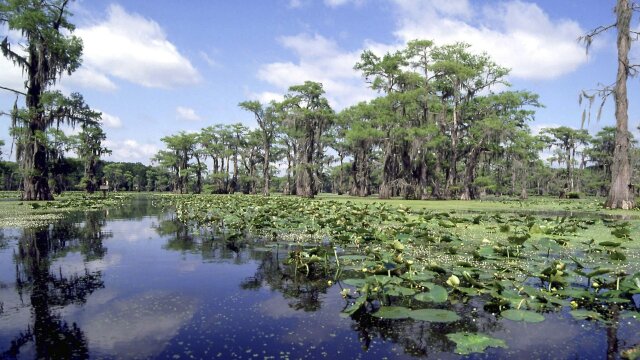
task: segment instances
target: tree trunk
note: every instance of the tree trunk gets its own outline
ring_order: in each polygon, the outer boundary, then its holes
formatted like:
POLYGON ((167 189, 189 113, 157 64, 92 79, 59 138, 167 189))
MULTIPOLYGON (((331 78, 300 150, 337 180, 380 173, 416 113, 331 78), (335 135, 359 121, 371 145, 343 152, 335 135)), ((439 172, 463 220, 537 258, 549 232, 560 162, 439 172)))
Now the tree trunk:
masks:
POLYGON ((464 187, 463 192, 460 198, 462 200, 471 200, 476 198, 475 190, 473 189, 473 185, 475 170, 477 166, 479 156, 482 152, 481 143, 479 146, 472 149, 470 153, 467 158, 466 166, 465 170, 464 187))
POLYGON ((616 130, 614 154, 612 168, 612 181, 608 197, 604 206, 608 208, 632 209, 635 205, 634 195, 630 188, 632 173, 629 154, 628 109, 627 86, 627 80, 629 72, 628 61, 628 56, 630 48, 630 23, 632 15, 632 10, 629 0, 618 0, 615 10, 617 15, 617 30, 618 68, 614 93, 615 99, 616 130))
POLYGON ((270 165, 270 147, 269 140, 265 140, 264 149, 264 154, 263 172, 264 184, 263 195, 268 196, 270 192, 270 173, 269 169, 270 165))

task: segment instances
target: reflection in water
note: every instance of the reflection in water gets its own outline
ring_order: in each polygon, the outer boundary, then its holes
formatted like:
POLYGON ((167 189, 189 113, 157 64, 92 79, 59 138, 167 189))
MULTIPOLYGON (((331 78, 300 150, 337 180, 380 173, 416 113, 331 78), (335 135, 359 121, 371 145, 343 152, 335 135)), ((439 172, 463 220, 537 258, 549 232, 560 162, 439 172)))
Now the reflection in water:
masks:
POLYGON ((28 297, 32 312, 32 323, 12 340, 9 349, 2 353, 2 358, 16 358, 25 347, 32 344, 35 349, 34 357, 40 359, 86 358, 88 354, 86 337, 76 323, 69 323, 61 318, 56 309, 65 307, 71 304, 84 304, 88 296, 104 286, 101 272, 87 270, 66 276, 52 268, 53 261, 72 252, 80 252, 87 261, 101 258, 107 253, 101 242, 109 235, 100 231, 105 222, 103 213, 87 213, 84 223, 79 225, 71 221, 62 221, 45 228, 25 229, 18 242, 18 248, 14 255, 16 279, 15 286, 21 300, 28 297))
POLYGON ((197 308, 197 303, 194 299, 175 293, 170 293, 159 291, 150 291, 120 300, 114 300, 102 305, 92 316, 84 330, 95 352, 112 353, 117 352, 131 358, 147 358, 158 354, 164 347, 193 316, 197 308))
MULTIPOLYGON (((625 319, 609 324, 574 320, 566 313, 546 314, 547 320, 539 324, 517 323, 502 319, 484 310, 482 300, 460 298, 448 308, 461 316, 462 320, 447 324, 405 320, 383 320, 361 313, 345 318, 339 315, 347 303, 340 297, 341 284, 327 283, 335 274, 324 272, 322 267, 313 268, 308 275, 282 263, 292 247, 270 243, 262 244, 226 238, 223 234, 195 233, 168 213, 151 206, 149 201, 138 201, 133 206, 115 210, 70 214, 68 218, 48 227, 17 232, 3 231, 0 240, 0 359, 108 358, 401 358, 458 358, 453 352, 456 346, 445 335, 454 332, 480 332, 506 340, 510 349, 490 349, 479 358, 603 358, 613 356, 637 343, 638 322, 625 319)), ((444 307, 439 304, 427 304, 433 307, 444 307)))

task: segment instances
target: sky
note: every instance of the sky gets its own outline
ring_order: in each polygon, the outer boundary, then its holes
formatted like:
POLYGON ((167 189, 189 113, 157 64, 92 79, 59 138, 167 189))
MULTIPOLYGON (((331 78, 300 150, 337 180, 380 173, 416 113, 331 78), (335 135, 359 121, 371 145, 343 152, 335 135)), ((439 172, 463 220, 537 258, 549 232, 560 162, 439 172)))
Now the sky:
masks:
MULTIPOLYGON (((578 104, 579 92, 614 83, 616 68, 615 32, 605 33, 595 41, 588 55, 577 39, 595 27, 614 23, 613 0, 247 0, 240 1, 176 0, 77 0, 71 4, 71 20, 84 44, 83 65, 73 75, 63 77, 58 86, 63 93, 80 92, 91 107, 102 112, 102 123, 108 139, 106 144, 113 152, 106 160, 149 163, 150 159, 164 147, 161 138, 183 131, 192 132, 214 124, 243 123, 250 127, 256 127, 252 114, 240 109, 238 103, 247 100, 271 101, 280 99, 290 86, 309 80, 323 83, 327 98, 336 111, 377 96, 353 67, 363 51, 369 49, 380 55, 400 49, 411 39, 429 39, 440 45, 461 41, 469 43, 473 52, 487 52, 498 64, 512 69, 509 78, 513 90, 528 90, 538 94, 545 107, 538 110, 531 125, 532 130, 563 125, 580 128, 583 105, 578 104)), ((3 57, 0 61, 0 85, 20 89, 24 86, 21 71, 3 57)), ((630 79, 630 129, 640 126, 640 108, 638 104, 640 81, 630 79)), ((600 127, 615 125, 610 99, 599 122, 594 117, 586 126, 593 135, 600 127)), ((2 157, 12 159, 8 116, 0 118, 0 138, 6 141, 2 157)), ((13 94, 0 89, 0 111, 9 111, 15 99, 13 94)), ((0 36, 15 39, 18 35, 0 26, 0 36)), ((640 59, 640 50, 632 50, 632 60, 640 59)))

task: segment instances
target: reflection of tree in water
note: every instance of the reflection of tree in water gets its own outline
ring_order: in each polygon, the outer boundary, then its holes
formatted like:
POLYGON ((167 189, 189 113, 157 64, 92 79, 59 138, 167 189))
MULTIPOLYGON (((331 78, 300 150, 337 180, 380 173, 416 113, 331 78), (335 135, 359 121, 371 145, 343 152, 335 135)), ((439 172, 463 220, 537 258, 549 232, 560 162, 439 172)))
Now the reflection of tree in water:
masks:
POLYGON ((19 242, 17 251, 14 256, 16 264, 16 289, 20 297, 24 302, 24 297, 29 296, 32 313, 33 324, 16 336, 9 349, 0 354, 1 358, 17 358, 22 348, 32 342, 35 348, 36 358, 42 359, 88 358, 88 351, 86 338, 81 330, 75 323, 69 324, 53 311, 72 304, 83 304, 94 291, 104 287, 101 272, 85 270, 81 274, 64 275, 61 268, 56 271, 50 268, 54 260, 72 252, 80 252, 86 261, 102 258, 106 252, 101 240, 110 235, 101 231, 104 221, 104 212, 87 213, 83 223, 74 223, 73 218, 56 223, 49 227, 34 229, 25 229, 19 242))
POLYGON ((293 309, 307 311, 316 311, 320 309, 322 305, 321 296, 326 293, 329 286, 327 282, 328 276, 321 268, 313 268, 308 276, 300 271, 296 272, 293 266, 285 265, 281 262, 286 258, 286 252, 281 252, 277 248, 271 251, 252 252, 252 258, 260 261, 255 275, 246 279, 241 284, 241 288, 249 290, 256 290, 266 285, 272 289, 278 291, 283 294, 284 298, 289 300, 289 306, 293 309))
POLYGON ((126 206, 119 206, 108 210, 108 217, 111 219, 118 219, 139 220, 147 216, 159 215, 165 212, 162 208, 151 199, 143 196, 138 196, 132 199, 126 201, 126 206))
POLYGON ((247 244, 239 241, 229 240, 222 235, 216 238, 212 233, 193 234, 190 227, 184 224, 174 217, 160 220, 154 228, 159 235, 169 237, 163 248, 174 251, 179 251, 185 253, 200 254, 204 261, 231 260, 236 264, 246 263, 249 258, 245 256, 247 244))

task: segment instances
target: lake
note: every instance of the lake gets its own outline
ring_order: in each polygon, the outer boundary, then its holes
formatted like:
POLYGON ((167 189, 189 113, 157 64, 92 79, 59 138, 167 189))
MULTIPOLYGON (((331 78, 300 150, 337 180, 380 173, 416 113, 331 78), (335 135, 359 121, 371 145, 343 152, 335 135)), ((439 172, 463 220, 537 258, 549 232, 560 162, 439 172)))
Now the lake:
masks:
POLYGON ((562 358, 599 359, 618 356, 620 349, 632 347, 640 341, 640 323, 633 319, 623 319, 611 324, 575 320, 566 312, 548 313, 543 323, 528 323, 505 320, 484 309, 479 300, 447 305, 463 318, 453 323, 379 319, 365 313, 350 318, 340 314, 347 304, 341 295, 342 284, 329 283, 324 276, 300 276, 282 263, 290 249, 284 245, 226 241, 207 234, 194 234, 176 220, 172 211, 153 206, 150 200, 141 198, 125 208, 73 213, 45 228, 29 229, 1 229, 0 234, 0 359, 53 359, 76 358, 109 359, 199 359, 203 358, 244 359, 308 359, 461 358, 454 353, 456 346, 445 334, 461 331, 479 331, 507 341, 508 349, 490 348, 483 353, 472 354, 470 358, 562 358))

